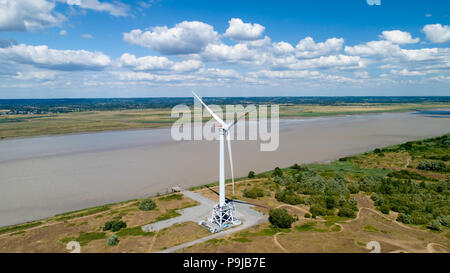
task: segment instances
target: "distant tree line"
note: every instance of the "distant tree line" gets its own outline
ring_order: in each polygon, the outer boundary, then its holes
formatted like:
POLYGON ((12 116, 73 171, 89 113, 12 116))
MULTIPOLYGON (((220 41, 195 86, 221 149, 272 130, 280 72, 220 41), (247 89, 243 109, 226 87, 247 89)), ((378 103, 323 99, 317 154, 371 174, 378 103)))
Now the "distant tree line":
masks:
MULTIPOLYGON (((77 98, 37 99, 0 99, 0 110, 9 110, 13 113, 18 114, 29 114, 62 113, 88 111, 123 110, 130 109, 171 108, 176 105, 181 104, 192 106, 193 102, 192 97, 160 97, 156 98, 77 98)), ((275 104, 294 105, 303 104, 326 105, 340 105, 360 103, 450 103, 450 97, 441 97, 437 96, 435 97, 205 97, 204 100, 207 104, 230 105, 239 104, 245 105, 252 104, 275 104)))

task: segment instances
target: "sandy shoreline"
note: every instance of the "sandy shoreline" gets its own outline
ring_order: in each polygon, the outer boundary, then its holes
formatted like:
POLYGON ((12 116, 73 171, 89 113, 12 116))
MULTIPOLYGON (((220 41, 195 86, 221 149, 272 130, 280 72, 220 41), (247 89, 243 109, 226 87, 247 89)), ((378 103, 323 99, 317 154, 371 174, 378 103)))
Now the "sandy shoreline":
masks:
MULTIPOLYGON (((168 187, 179 185, 185 188, 211 183, 217 180, 218 143, 214 141, 195 141, 175 142, 170 139, 170 129, 166 128, 133 130, 14 139, 0 141, 0 226, 14 224, 49 217, 58 213, 152 195, 165 191, 168 187)), ((306 163, 330 161, 343 156, 361 153, 374 148, 445 134, 450 131, 450 117, 435 117, 429 114, 401 113, 386 113, 380 114, 322 117, 282 120, 280 127, 280 148, 273 152, 260 152, 259 143, 254 141, 233 141, 234 168, 236 177, 246 176, 249 171, 262 172, 278 166, 283 167, 298 163, 306 163)))

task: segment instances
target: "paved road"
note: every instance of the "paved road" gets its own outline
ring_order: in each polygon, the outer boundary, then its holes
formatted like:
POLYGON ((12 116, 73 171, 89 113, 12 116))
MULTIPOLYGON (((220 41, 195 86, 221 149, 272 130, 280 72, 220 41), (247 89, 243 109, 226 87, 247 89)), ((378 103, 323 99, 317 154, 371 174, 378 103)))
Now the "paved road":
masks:
POLYGON ((171 226, 175 224, 189 221, 198 222, 205 219, 210 215, 215 204, 215 202, 207 198, 200 194, 189 191, 182 191, 181 193, 187 197, 199 202, 200 204, 194 207, 178 210, 181 215, 177 217, 172 218, 154 223, 142 226, 142 231, 157 231, 171 226))
MULTIPOLYGON (((190 221, 198 222, 202 220, 206 220, 210 215, 215 202, 207 198, 200 194, 189 191, 181 191, 186 196, 201 203, 197 206, 177 211, 182 215, 170 219, 146 225, 141 228, 145 231, 157 231, 175 224, 190 221)), ((267 221, 267 216, 253 209, 251 205, 239 203, 235 203, 236 213, 237 218, 242 221, 242 224, 227 230, 217 233, 183 244, 166 249, 159 252, 167 253, 172 252, 215 238, 230 234, 267 221)))

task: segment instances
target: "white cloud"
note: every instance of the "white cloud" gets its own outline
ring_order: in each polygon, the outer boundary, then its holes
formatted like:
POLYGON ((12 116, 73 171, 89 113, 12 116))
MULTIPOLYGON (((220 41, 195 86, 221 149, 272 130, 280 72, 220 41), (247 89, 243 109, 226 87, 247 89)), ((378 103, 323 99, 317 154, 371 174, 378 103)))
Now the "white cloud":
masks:
POLYGON ((250 75, 248 76, 254 77, 260 79, 268 78, 271 79, 275 78, 280 79, 288 79, 309 78, 318 78, 321 74, 317 71, 300 70, 280 71, 262 70, 260 71, 247 73, 250 75))
POLYGON ((130 68, 135 71, 172 71, 181 73, 182 72, 188 72, 197 71, 205 65, 201 61, 197 60, 187 60, 179 62, 174 62, 165 57, 155 56, 148 56, 137 58, 133 55, 128 53, 124 53, 119 60, 119 65, 130 68))
POLYGON ((173 66, 173 62, 169 60, 169 59, 165 57, 153 56, 148 56, 137 58, 133 55, 128 53, 124 53, 119 59, 120 65, 132 68, 137 71, 154 70, 162 70, 169 69, 173 66))
POLYGON ((69 71, 76 70, 100 70, 111 64, 110 58, 106 55, 100 52, 92 52, 84 50, 61 50, 49 49, 46 45, 37 46, 33 46, 22 44, 4 48, 0 48, 0 60, 14 62, 12 63, 29 64, 37 67, 58 70, 65 70, 69 71))
POLYGON ((321 56, 318 58, 299 60, 288 67, 295 70, 300 69, 323 68, 330 68, 337 67, 350 69, 354 69, 361 68, 365 66, 360 57, 358 56, 336 55, 329 56, 321 56))
POLYGON ((84 9, 89 9, 97 11, 106 12, 114 16, 127 16, 129 8, 129 6, 121 2, 117 1, 115 1, 112 3, 101 2, 97 0, 67 0, 66 3, 71 6, 77 6, 84 9))
POLYGON ((67 35, 67 31, 65 30, 61 30, 59 33, 60 36, 64 36, 67 35))
POLYGON ((400 47, 396 44, 389 41, 382 40, 380 41, 374 41, 368 42, 364 44, 352 46, 345 46, 345 52, 351 55, 370 56, 374 56, 385 57, 395 55, 399 55, 401 51, 400 47))
POLYGON ((21 72, 17 72, 17 75, 13 77, 13 78, 21 80, 52 80, 56 78, 57 73, 53 71, 48 71, 42 70, 44 71, 35 71, 21 72))
POLYGON ((426 72, 414 71, 409 71, 409 70, 405 68, 406 69, 398 70, 391 70, 390 73, 394 75, 409 76, 421 76, 427 74, 426 72))
POLYGON ((295 50, 293 46, 291 44, 281 41, 283 42, 273 43, 273 47, 275 55, 286 55, 291 53, 295 50))
POLYGON ((450 42, 450 26, 446 25, 442 26, 441 24, 432 24, 424 26, 423 30, 428 40, 434 43, 445 43, 450 42))
POLYGON ((388 41, 391 41, 392 43, 399 44, 412 44, 416 43, 420 41, 420 39, 418 38, 413 39, 410 33, 409 32, 405 32, 398 30, 393 30, 391 31, 383 31, 381 36, 388 41))
POLYGON ((174 71, 179 72, 189 72, 196 71, 203 67, 204 65, 201 61, 197 60, 188 60, 180 62, 174 64, 172 68, 174 71))
POLYGON ((266 35, 263 39, 259 39, 250 41, 241 41, 241 43, 246 44, 248 47, 253 48, 270 47, 271 45, 271 39, 267 36, 266 35))
POLYGON ((384 40, 379 41, 374 41, 363 44, 345 48, 345 52, 351 55, 371 57, 366 63, 379 63, 378 68, 383 69, 392 69, 390 75, 410 76, 418 76, 433 73, 440 71, 440 73, 447 73, 450 67, 450 48, 433 48, 407 49, 402 49, 398 44, 394 44, 390 41, 384 40))
POLYGON ((333 38, 329 39, 324 42, 315 43, 312 37, 306 37, 299 42, 296 47, 296 56, 299 58, 311 58, 324 55, 327 55, 331 53, 340 51, 342 48, 344 42, 344 38, 333 38))
POLYGON ((213 43, 218 41, 218 33, 209 25, 202 22, 194 21, 185 21, 175 25, 172 29, 165 26, 154 27, 151 31, 143 31, 139 29, 133 30, 128 33, 124 33, 124 40, 129 43, 138 45, 152 49, 164 54, 170 55, 179 54, 187 54, 198 53, 204 49, 208 43, 213 43))
POLYGON ((81 37, 85 39, 93 39, 94 37, 90 34, 82 34, 81 37))
POLYGON ((224 36, 235 40, 242 41, 248 41, 255 40, 259 39, 264 31, 265 27, 259 24, 245 23, 239 18, 232 18, 229 22, 229 26, 224 35, 224 36))
POLYGON ((209 68, 207 69, 203 69, 199 71, 199 75, 200 74, 207 76, 212 78, 210 79, 221 78, 234 79, 238 79, 242 78, 240 74, 236 71, 232 69, 223 69, 213 68, 209 68))
POLYGON ((235 45, 231 46, 223 44, 208 44, 205 49, 202 53, 203 58, 209 61, 217 61, 230 63, 243 62, 248 62, 254 60, 254 58, 257 58, 255 51, 250 50, 246 44, 239 43, 235 45))
POLYGON ((56 26, 60 25, 65 19, 63 15, 57 12, 54 12, 55 3, 53 1, 41 0, 0 0, 0 31, 26 31, 41 28, 56 26))

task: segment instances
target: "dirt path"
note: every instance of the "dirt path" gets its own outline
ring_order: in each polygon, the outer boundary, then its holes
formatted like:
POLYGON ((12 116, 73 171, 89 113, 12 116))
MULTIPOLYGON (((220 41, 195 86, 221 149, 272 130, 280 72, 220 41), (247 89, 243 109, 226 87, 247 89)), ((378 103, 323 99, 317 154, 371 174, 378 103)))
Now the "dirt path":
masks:
MULTIPOLYGON (((348 223, 359 219, 362 211, 364 209, 376 214, 381 217, 402 227, 407 229, 416 231, 427 232, 426 230, 422 230, 405 225, 395 220, 390 218, 382 213, 371 208, 365 207, 360 207, 354 219, 350 219, 344 222, 348 223)), ((411 249, 408 247, 401 245, 397 245, 403 248, 403 249, 392 251, 389 253, 413 252, 421 252, 421 250, 415 249, 411 249)), ((426 251, 429 253, 439 252, 434 250, 433 245, 442 247, 446 250, 446 247, 440 244, 434 243, 429 243, 426 248, 426 251)), ((289 253, 289 251, 281 245, 276 236, 284 232, 277 232, 273 237, 274 243, 282 250, 287 253, 289 253)), ((293 205, 285 204, 280 205, 275 208, 286 207, 290 207, 301 211, 309 214, 309 211, 305 209, 293 205)), ((340 229, 337 233, 343 232, 344 226, 340 223, 335 223, 335 225, 339 225, 340 229)), ((324 222, 327 220, 321 219, 323 218, 319 218, 314 221, 320 222, 324 222)), ((408 162, 407 166, 410 163, 408 162)), ((391 244, 394 242, 390 242, 391 244)))
POLYGON ((159 232, 159 230, 157 230, 154 235, 150 244, 149 248, 147 252, 150 253, 152 252, 152 249, 155 242, 158 234, 159 232))
POLYGON ((408 165, 409 166, 411 158, 411 156, 408 156, 407 160, 403 168, 401 169, 407 169, 408 165))
POLYGON ((447 247, 444 246, 440 244, 434 243, 430 243, 426 246, 428 247, 426 248, 429 253, 433 253, 438 252, 440 251, 435 251, 435 248, 434 250, 433 245, 443 247, 441 248, 447 249, 448 252, 448 250, 447 247))
POLYGON ((289 251, 282 246, 277 239, 277 236, 282 233, 284 232, 280 232, 276 233, 273 237, 274 243, 282 250, 286 253, 289 253, 289 251))

